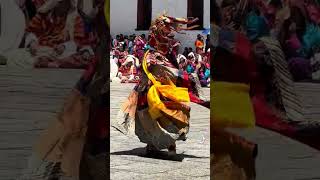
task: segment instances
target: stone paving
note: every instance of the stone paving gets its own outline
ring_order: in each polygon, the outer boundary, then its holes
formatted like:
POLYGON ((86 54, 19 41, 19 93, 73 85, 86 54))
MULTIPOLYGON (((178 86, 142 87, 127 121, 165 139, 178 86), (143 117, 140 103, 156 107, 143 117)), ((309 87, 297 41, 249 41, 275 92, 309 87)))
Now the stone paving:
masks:
MULTIPOLYGON (((210 110, 195 104, 191 104, 190 132, 189 132, 187 141, 178 141, 177 146, 177 157, 173 158, 169 158, 166 152, 164 151, 155 157, 145 157, 145 148, 146 145, 140 142, 137 137, 130 138, 111 128, 111 138, 110 173, 112 180, 138 179, 141 180, 174 179, 178 180, 197 179, 206 180, 210 179, 210 135, 209 120, 210 110)), ((127 97, 134 86, 133 84, 125 84, 111 83, 111 118, 116 118, 120 105, 127 97)), ((205 97, 209 97, 210 88, 203 89, 205 97)))
POLYGON ((31 155, 32 151, 32 147, 35 143, 41 132, 47 127, 49 122, 55 119, 57 111, 61 109, 65 98, 71 91, 72 88, 81 75, 81 71, 77 70, 65 70, 43 69, 30 69, 26 70, 20 69, 13 69, 1 66, 0 67, 0 147, 0 180, 9 180, 16 179, 20 174, 26 168, 28 159, 31 155))
POLYGON ((256 160, 256 179, 259 180, 320 180, 320 152, 308 146, 279 134, 262 128, 257 127, 253 129, 231 130, 231 131, 246 138, 248 140, 257 144, 258 144, 258 154, 256 160))
MULTIPOLYGON (((77 70, 35 69, 21 70, 13 70, 0 66, 0 174, 1 180, 11 180, 18 177, 27 164, 27 158, 31 155, 32 147, 42 130, 46 128, 49 122, 54 119, 63 104, 64 99, 81 75, 81 71, 77 70)), ((111 179, 119 180, 126 179, 210 179, 209 154, 210 143, 209 134, 209 111, 192 103, 191 120, 191 127, 187 142, 178 142, 177 149, 178 156, 174 159, 168 159, 165 153, 153 158, 145 157, 144 152, 145 144, 140 143, 137 138, 130 139, 111 128, 111 179)), ((257 171, 257 180, 302 180, 320 179, 320 152, 314 149, 273 132, 259 128, 249 130, 238 130, 237 133, 258 144, 258 155, 256 163, 257 171)), ((123 84, 111 83, 111 118, 115 118, 121 104, 131 90, 134 84, 123 84)), ((205 94, 209 97, 209 89, 204 89, 205 94)))

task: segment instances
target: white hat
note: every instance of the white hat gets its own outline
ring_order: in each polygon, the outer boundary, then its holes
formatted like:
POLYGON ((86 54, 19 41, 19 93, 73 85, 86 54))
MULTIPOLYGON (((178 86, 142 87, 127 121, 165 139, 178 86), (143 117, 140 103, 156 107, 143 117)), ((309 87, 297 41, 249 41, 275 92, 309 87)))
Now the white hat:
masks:
POLYGON ((183 55, 182 54, 178 54, 177 59, 178 65, 181 61, 181 59, 186 60, 188 59, 183 55))
POLYGON ((39 6, 38 12, 41 13, 46 13, 56 7, 59 2, 64 1, 62 0, 47 0, 40 8, 39 6))
POLYGON ((89 46, 85 46, 78 51, 84 51, 85 50, 89 51, 90 55, 94 55, 94 53, 93 49, 89 46))
POLYGON ((192 52, 191 51, 188 55, 189 58, 190 56, 194 58, 195 58, 195 54, 192 52))

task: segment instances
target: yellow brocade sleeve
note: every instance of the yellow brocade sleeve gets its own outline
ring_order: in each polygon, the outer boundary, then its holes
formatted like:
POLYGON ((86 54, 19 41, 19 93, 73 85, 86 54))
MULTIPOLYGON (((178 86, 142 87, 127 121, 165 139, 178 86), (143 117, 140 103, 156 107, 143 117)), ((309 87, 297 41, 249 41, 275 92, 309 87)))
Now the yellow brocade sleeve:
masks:
POLYGON ((215 81, 211 87, 211 96, 212 100, 211 115, 213 126, 219 128, 229 127, 232 128, 246 128, 255 126, 255 117, 254 112, 249 94, 250 87, 245 84, 236 83, 220 82, 215 81))
POLYGON ((175 87, 174 83, 170 82, 170 85, 162 85, 161 82, 157 81, 152 74, 148 71, 146 58, 149 53, 149 51, 147 51, 144 56, 143 62, 142 67, 143 65, 143 69, 146 74, 148 78, 153 84, 149 90, 148 89, 147 98, 149 108, 149 112, 152 119, 156 120, 157 118, 161 117, 163 112, 164 113, 170 111, 160 99, 160 95, 169 99, 172 101, 177 102, 190 102, 189 94, 187 88, 175 87))

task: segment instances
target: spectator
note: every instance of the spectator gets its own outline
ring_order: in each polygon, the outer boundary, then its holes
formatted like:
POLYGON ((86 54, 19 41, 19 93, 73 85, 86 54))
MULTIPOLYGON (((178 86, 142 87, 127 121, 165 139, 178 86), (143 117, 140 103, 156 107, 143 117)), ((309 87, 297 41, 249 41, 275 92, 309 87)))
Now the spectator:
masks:
POLYGON ((187 57, 189 53, 189 51, 187 47, 185 47, 183 54, 186 58, 187 57))
POLYGON ((199 33, 197 36, 197 40, 195 41, 196 53, 201 54, 202 53, 204 48, 204 43, 203 38, 199 33))

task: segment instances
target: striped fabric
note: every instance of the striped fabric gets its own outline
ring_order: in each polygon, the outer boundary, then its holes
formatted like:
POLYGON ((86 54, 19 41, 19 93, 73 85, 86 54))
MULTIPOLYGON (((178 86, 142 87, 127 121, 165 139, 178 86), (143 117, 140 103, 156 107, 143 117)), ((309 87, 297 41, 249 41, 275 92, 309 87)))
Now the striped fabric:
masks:
MULTIPOLYGON (((46 46, 53 47, 56 45, 63 43, 67 40, 68 40, 65 36, 64 31, 66 24, 66 18, 57 17, 52 20, 53 21, 49 20, 48 16, 44 14, 37 14, 30 22, 26 29, 27 33, 28 32, 34 33, 37 36, 39 40, 39 44, 42 46, 46 46)), ((82 46, 90 45, 95 43, 95 39, 93 35, 91 37, 90 34, 85 32, 85 26, 80 16, 77 16, 74 23, 74 39, 77 45, 81 47, 82 46)))
POLYGON ((311 63, 312 71, 312 79, 315 80, 320 80, 320 53, 315 53, 313 57, 310 59, 311 63))
POLYGON ((37 9, 41 7, 47 0, 32 0, 32 1, 36 7, 37 9))
POLYGON ((299 98, 295 91, 294 82, 291 75, 289 71, 287 62, 286 62, 284 54, 278 41, 269 37, 264 37, 259 39, 264 43, 268 50, 269 54, 269 59, 267 59, 274 69, 273 80, 273 84, 275 88, 279 102, 283 109, 285 113, 288 120, 293 121, 303 121, 303 109, 299 98))

